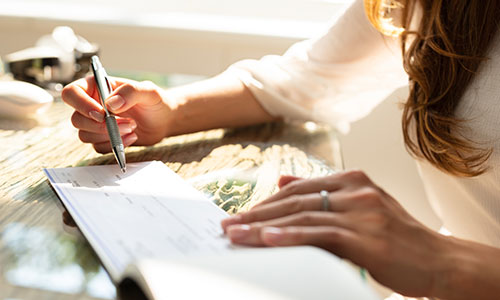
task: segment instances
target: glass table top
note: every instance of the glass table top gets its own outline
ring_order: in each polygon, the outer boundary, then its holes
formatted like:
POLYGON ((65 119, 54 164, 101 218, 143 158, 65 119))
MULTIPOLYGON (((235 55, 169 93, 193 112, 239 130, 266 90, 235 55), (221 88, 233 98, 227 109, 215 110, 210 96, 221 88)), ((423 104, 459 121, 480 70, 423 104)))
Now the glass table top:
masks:
MULTIPOLYGON (((114 299, 116 295, 115 288, 91 247, 77 229, 64 224, 62 215, 64 208, 48 183, 42 170, 47 168, 115 163, 113 156, 96 154, 91 146, 82 144, 70 122, 71 109, 57 100, 48 111, 36 119, 26 120, 12 120, 0 118, 0 299, 114 299)), ((230 213, 245 210, 276 191, 277 178, 282 174, 310 177, 325 175, 343 167, 340 150, 334 131, 313 123, 271 123, 246 128, 214 130, 169 138, 152 147, 131 147, 127 149, 127 161, 160 160, 207 195, 211 200, 230 213)))

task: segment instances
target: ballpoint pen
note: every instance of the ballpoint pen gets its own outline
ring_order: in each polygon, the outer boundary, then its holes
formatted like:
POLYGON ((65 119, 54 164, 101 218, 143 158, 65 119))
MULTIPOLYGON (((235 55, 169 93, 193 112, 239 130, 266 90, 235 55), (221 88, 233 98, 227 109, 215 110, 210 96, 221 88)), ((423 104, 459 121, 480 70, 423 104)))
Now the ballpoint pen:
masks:
POLYGON ((105 101, 109 96, 111 92, 111 86, 108 80, 106 72, 101 63, 98 57, 94 55, 91 58, 91 66, 94 76, 98 92, 100 97, 101 103, 105 113, 105 120, 106 126, 110 140, 112 150, 120 168, 124 173, 126 170, 126 160, 124 150, 124 146, 120 135, 118 126, 114 115, 110 114, 107 108, 106 109, 105 101))

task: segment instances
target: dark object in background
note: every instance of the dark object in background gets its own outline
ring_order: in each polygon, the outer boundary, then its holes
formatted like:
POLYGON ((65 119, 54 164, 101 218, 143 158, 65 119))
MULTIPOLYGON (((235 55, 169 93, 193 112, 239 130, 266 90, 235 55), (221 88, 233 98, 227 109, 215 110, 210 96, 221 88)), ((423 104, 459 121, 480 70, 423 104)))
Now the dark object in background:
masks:
POLYGON ((52 89, 56 86, 60 87, 84 76, 88 73, 90 65, 90 57, 94 55, 98 54, 98 46, 89 42, 82 37, 75 34, 71 28, 67 27, 56 27, 51 35, 44 36, 39 39, 35 47, 25 49, 9 54, 4 57, 6 71, 12 73, 13 77, 18 80, 30 82, 45 88, 52 89))

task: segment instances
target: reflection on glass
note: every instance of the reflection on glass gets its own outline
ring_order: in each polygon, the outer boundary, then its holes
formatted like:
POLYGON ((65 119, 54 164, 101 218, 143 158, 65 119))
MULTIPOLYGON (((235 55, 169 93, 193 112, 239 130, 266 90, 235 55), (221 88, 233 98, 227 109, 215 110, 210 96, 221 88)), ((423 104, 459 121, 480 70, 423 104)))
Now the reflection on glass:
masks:
POLYGON ((58 235, 44 228, 30 227, 21 223, 12 223, 6 226, 1 236, 1 241, 10 257, 8 265, 4 266, 4 277, 12 285, 39 289, 69 294, 78 294, 85 292, 96 298, 111 299, 115 297, 115 289, 109 278, 100 265, 93 252, 82 238, 76 237, 66 234, 58 235))
POLYGON ((206 166, 215 166, 226 165, 219 170, 209 172, 189 179, 191 184, 206 195, 217 205, 230 214, 247 211, 255 204, 265 199, 277 191, 277 183, 280 175, 291 175, 306 178, 322 176, 333 173, 335 171, 322 161, 306 153, 300 149, 286 144, 279 145, 273 144, 259 144, 255 143, 244 147, 240 145, 224 145, 215 149, 200 162, 206 166), (230 153, 236 153, 233 157, 230 153))

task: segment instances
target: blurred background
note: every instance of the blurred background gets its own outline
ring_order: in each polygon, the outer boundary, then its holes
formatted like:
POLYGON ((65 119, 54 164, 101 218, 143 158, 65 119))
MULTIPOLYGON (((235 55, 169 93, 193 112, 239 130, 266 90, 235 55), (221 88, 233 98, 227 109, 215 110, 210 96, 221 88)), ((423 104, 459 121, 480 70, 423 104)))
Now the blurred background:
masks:
POLYGON ((188 1, 158 0, 127 1, 119 0, 100 1, 96 0, 79 1, 73 0, 2 0, 0 12, 0 56, 5 55, 33 45, 40 36, 51 33, 55 27, 61 25, 70 26, 76 34, 99 46, 101 59, 110 72, 142 72, 162 74, 175 74, 207 76, 219 73, 232 63, 243 58, 258 58, 266 54, 280 54, 295 42, 318 34, 328 21, 334 19, 341 14, 352 0, 255 0, 251 1, 237 0, 192 0, 188 1))

